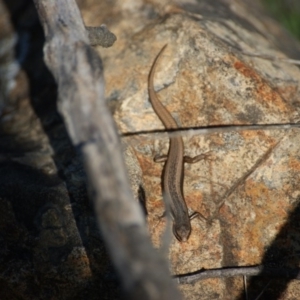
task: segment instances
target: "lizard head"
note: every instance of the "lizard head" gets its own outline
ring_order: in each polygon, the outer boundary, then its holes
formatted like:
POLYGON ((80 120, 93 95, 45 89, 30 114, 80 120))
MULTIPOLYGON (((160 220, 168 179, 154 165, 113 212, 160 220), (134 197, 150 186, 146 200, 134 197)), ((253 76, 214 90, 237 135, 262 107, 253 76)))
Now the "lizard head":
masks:
POLYGON ((189 237, 191 232, 191 228, 190 223, 184 224, 178 224, 174 223, 173 226, 173 233, 179 242, 185 242, 187 241, 189 237))

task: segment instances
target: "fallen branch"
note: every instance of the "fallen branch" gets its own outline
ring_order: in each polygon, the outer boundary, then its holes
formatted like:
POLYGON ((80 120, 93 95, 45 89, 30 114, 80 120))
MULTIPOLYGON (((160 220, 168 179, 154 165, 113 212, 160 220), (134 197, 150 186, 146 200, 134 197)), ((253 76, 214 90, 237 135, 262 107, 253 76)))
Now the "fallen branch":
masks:
POLYGON ((291 268, 283 267, 277 268, 269 267, 262 265, 256 265, 258 266, 238 267, 232 267, 215 269, 207 270, 202 270, 189 274, 175 276, 174 279, 177 283, 182 284, 190 284, 200 280, 211 278, 220 278, 240 276, 262 276, 274 278, 283 278, 300 280, 300 268, 291 268))
POLYGON ((145 222, 140 208, 134 200, 129 185, 122 155, 122 149, 113 119, 104 99, 104 85, 101 60, 89 44, 85 28, 75 1, 71 0, 34 0, 46 37, 46 42, 44 50, 46 64, 54 76, 58 85, 59 97, 59 109, 64 119, 68 131, 73 143, 83 154, 90 189, 96 211, 96 215, 112 259, 120 275, 125 290, 131 299, 180 299, 179 293, 169 274, 167 263, 159 253, 153 249, 146 228, 145 222))

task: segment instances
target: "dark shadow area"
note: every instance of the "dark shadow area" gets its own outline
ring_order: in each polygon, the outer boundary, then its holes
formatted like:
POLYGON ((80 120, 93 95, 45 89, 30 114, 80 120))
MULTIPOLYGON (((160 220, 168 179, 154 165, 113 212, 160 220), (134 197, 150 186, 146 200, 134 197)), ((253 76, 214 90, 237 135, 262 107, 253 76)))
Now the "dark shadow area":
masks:
MULTIPOLYGON (((10 253, 11 259, 19 260, 22 265, 26 265, 25 260, 20 259, 21 253, 28 258, 28 268, 24 267, 29 276, 34 276, 38 273, 46 282, 38 282, 35 299, 49 299, 53 297, 58 297, 68 283, 64 281, 64 272, 68 272, 68 268, 65 264, 69 257, 76 249, 71 249, 70 245, 80 248, 82 243, 88 259, 87 263, 92 272, 91 278, 87 280, 85 284, 78 282, 79 290, 74 286, 77 295, 72 295, 71 299, 100 299, 116 299, 120 299, 120 282, 111 262, 102 238, 94 213, 93 204, 89 201, 86 185, 86 178, 79 152, 73 147, 63 122, 57 110, 57 87, 54 79, 44 63, 43 58, 44 34, 37 15, 33 2, 29 0, 3 0, 10 13, 13 25, 18 36, 18 40, 16 48, 16 58, 27 75, 29 83, 31 104, 54 151, 53 157, 58 171, 54 186, 49 186, 53 181, 53 176, 47 176, 38 170, 14 161, 7 163, 8 158, 14 160, 16 156, 26 158, 26 152, 43 150, 43 146, 37 142, 36 148, 29 142, 27 146, 25 142, 0 130, 0 181, 5 188, 0 193, 0 204, 14 215, 8 222, 10 226, 19 232, 24 225, 25 231, 30 237, 25 246, 18 245, 18 238, 13 243, 7 241, 8 235, 3 232, 6 227, 0 228, 0 241, 10 253), (64 235, 71 227, 72 221, 61 215, 61 210, 65 210, 62 199, 72 202, 70 206, 76 226, 72 233, 64 235), (47 234, 60 234, 71 241, 64 240, 50 239, 47 234), (36 250, 44 247, 50 254, 47 258, 36 250), (56 196, 58 207, 49 207, 48 201, 52 203, 56 196), (54 228, 52 222, 57 217, 62 223, 54 228), (57 266, 57 276, 46 274, 57 266), (29 261, 34 261, 39 256, 42 262, 30 265, 29 261), (51 219, 50 223, 44 224, 45 215, 51 219), (54 287, 51 291, 46 288, 50 283, 54 287), (57 186, 62 194, 53 191, 57 186), (57 290, 57 294, 53 295, 53 290, 57 290), (58 242, 50 243, 49 240, 58 242), (10 174, 9 178, 4 174, 10 174), (79 238, 77 242, 76 233, 79 238)), ((24 282, 31 282, 31 278, 24 278, 24 282)), ((28 295, 24 295, 24 299, 28 299, 28 295)), ((82 266, 78 266, 79 273, 82 266)), ((4 299, 0 291, 0 298, 4 299)), ((23 115, 28 111, 23 110, 23 115)), ((9 284, 5 290, 9 290, 9 284)))
POLYGON ((138 193, 139 203, 140 203, 142 210, 146 218, 148 215, 148 213, 146 203, 146 197, 144 188, 140 185, 139 184, 138 193))
MULTIPOLYGON (((272 244, 266 250, 262 262, 262 264, 269 273, 272 268, 280 269, 282 267, 298 268, 300 263, 300 204, 298 204, 294 211, 290 215, 287 223, 285 224, 277 235, 272 244)), ((266 277, 262 277, 252 277, 248 282, 248 296, 249 300, 255 300, 268 283, 267 287, 259 300, 271 300, 283 299, 286 290, 288 285, 292 279, 288 279, 284 278, 280 279, 271 279, 266 277)), ((242 300, 246 299, 244 293, 237 299, 242 300)), ((299 197, 296 202, 299 203, 300 199, 299 197)))

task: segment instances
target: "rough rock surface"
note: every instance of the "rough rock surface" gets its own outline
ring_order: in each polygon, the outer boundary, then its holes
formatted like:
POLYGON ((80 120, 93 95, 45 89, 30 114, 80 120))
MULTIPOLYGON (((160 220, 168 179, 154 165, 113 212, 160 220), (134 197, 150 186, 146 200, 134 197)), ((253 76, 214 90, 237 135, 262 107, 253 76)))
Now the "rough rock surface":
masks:
MULTIPOLYGON (((132 145, 142 169, 149 229, 154 243, 160 246, 166 223, 162 216, 164 212, 161 187, 162 165, 152 161, 155 154, 166 154, 168 150, 168 138, 146 132, 165 130, 149 103, 147 88, 147 77, 155 56, 167 42, 168 46, 157 68, 154 85, 162 102, 172 114, 181 128, 194 128, 222 125, 292 124, 299 122, 298 87, 300 76, 299 68, 278 58, 299 58, 299 44, 292 39, 274 22, 255 8, 239 1, 188 1, 115 1, 115 8, 108 13, 105 5, 95 4, 95 9, 83 8, 83 16, 88 25, 106 23, 119 39, 112 49, 98 49, 104 61, 107 99, 115 109, 115 119, 127 143, 132 145), (275 58, 269 59, 253 56, 258 54, 275 58)), ((225 132, 207 131, 204 135, 190 130, 184 138, 185 154, 191 156, 208 152, 212 153, 212 159, 185 166, 184 191, 186 202, 191 211, 201 212, 210 222, 205 222, 198 218, 192 220, 192 233, 187 243, 180 243, 173 236, 169 256, 173 274, 185 274, 204 268, 254 265, 262 263, 298 267, 298 257, 299 237, 295 237, 297 226, 295 213, 299 204, 298 167, 299 129, 273 129, 261 127, 261 130, 229 130, 225 132)), ((243 277, 231 279, 211 279, 180 287, 186 299, 243 299, 243 277)), ((300 296, 300 291, 296 283, 282 280, 273 280, 265 293, 266 299, 287 299, 300 296)), ((253 297, 259 293, 268 281, 260 278, 249 282, 249 292, 253 297)))
MULTIPOLYGON (((82 0, 80 4, 86 26, 95 26, 104 23, 117 37, 117 41, 112 48, 98 50, 104 62, 107 99, 126 145, 126 156, 135 196, 144 203, 152 239, 157 248, 163 243, 165 224, 161 185, 162 164, 152 162, 155 154, 167 154, 168 138, 150 131, 165 130, 149 103, 147 88, 147 77, 154 58, 164 44, 168 46, 157 68, 154 85, 162 102, 172 114, 181 128, 192 129, 220 125, 284 124, 299 122, 299 68, 282 60, 274 60, 248 55, 257 54, 280 58, 300 59, 300 45, 257 7, 248 1, 153 1, 131 0, 110 1, 82 0)), ((92 209, 87 197, 80 159, 70 143, 60 119, 54 110, 55 86, 41 65, 41 53, 34 55, 36 44, 30 42, 30 59, 21 62, 29 77, 34 112, 31 107, 25 78, 20 75, 14 104, 1 112, 0 215, 1 246, 0 293, 1 299, 118 299, 117 289, 118 283, 113 272, 94 219, 92 209)), ((211 159, 185 165, 184 194, 188 207, 203 214, 209 222, 196 218, 192 220, 192 234, 187 242, 181 244, 172 236, 169 255, 172 274, 185 274, 204 268, 265 264, 299 267, 299 162, 298 150, 300 143, 299 129, 273 128, 259 130, 230 130, 223 132, 207 130, 205 134, 192 130, 184 136, 185 154, 191 156, 207 152, 211 153, 211 159)), ((228 279, 209 279, 180 287, 185 299, 244 299, 243 277, 228 279)), ((38 40, 42 36, 27 5, 11 1, 9 7, 20 28, 20 37, 38 40)), ((297 282, 280 279, 271 282, 261 299, 299 299, 300 291, 297 282)), ((255 298, 268 282, 268 278, 248 280, 250 299, 255 298)))

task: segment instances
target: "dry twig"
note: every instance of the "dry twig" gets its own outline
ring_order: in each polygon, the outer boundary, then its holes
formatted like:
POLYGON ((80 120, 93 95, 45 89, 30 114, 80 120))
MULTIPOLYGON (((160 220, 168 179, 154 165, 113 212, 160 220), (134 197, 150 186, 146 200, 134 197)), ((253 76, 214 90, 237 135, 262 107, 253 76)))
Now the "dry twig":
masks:
POLYGON ((78 9, 74 0, 34 0, 46 37, 46 44, 44 50, 46 64, 54 76, 58 85, 59 95, 59 110, 64 118, 67 129, 74 144, 82 151, 91 192, 94 201, 98 221, 113 261, 121 277, 123 284, 131 299, 180 299, 179 293, 169 275, 167 263, 152 247, 141 211, 134 199, 130 189, 124 165, 121 148, 116 129, 113 119, 104 100, 104 85, 101 62, 95 51, 90 47, 84 26, 78 9))
POLYGON ((231 267, 215 269, 206 270, 202 270, 189 274, 175 276, 175 281, 180 284, 188 284, 193 283, 197 281, 209 278, 220 278, 240 276, 262 276, 274 278, 284 278, 300 280, 300 268, 287 268, 282 267, 278 268, 269 267, 262 265, 256 265, 258 266, 236 267, 231 267))

